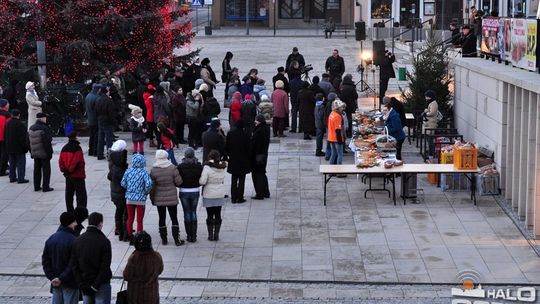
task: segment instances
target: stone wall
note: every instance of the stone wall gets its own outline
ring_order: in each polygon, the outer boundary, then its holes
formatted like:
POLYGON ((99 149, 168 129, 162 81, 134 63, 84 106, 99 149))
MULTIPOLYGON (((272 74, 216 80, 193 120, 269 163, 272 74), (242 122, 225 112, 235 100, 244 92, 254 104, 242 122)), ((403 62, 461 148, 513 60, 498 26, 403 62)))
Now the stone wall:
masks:
POLYGON ((501 173, 501 186, 504 196, 509 202, 522 220, 531 228, 536 236, 540 237, 540 75, 478 58, 453 58, 452 62, 455 68, 455 120, 457 128, 466 140, 474 142, 481 146, 485 146, 495 151, 495 159, 498 169, 501 173))

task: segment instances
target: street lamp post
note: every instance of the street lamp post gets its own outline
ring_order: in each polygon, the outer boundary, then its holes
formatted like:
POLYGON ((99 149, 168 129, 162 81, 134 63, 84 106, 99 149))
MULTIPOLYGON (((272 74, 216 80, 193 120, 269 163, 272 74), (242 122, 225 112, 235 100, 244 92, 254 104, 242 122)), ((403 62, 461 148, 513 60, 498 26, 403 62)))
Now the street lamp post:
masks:
POLYGON ((273 0, 274 11, 273 16, 273 34, 275 38, 276 35, 276 19, 277 21, 276 15, 277 13, 276 0, 273 0))
POLYGON ((249 35, 249 0, 246 0, 246 35, 249 35))

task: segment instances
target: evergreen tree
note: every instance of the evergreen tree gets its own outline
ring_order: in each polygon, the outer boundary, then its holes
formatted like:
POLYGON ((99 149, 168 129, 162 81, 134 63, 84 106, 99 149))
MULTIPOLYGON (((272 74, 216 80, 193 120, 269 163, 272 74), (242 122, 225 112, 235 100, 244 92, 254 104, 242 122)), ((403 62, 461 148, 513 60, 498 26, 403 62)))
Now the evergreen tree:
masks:
POLYGON ((403 99, 407 112, 416 112, 423 111, 427 106, 424 95, 427 90, 432 90, 436 92, 436 98, 440 111, 446 119, 454 117, 452 113, 453 103, 453 97, 450 91, 450 86, 453 80, 448 70, 449 62, 445 55, 445 49, 441 45, 441 41, 430 35, 425 45, 417 56, 413 57, 413 65, 414 71, 411 73, 407 72, 407 76, 409 80, 409 89, 401 89, 403 99))
POLYGON ((193 34, 190 20, 187 16, 188 12, 171 0, 48 0, 30 1, 0 0, 0 73, 13 59, 35 65, 36 40, 42 40, 46 42, 48 73, 54 80, 65 80, 71 82, 80 82, 102 73, 106 69, 113 71, 133 71, 140 69, 147 72, 161 68, 163 61, 174 61, 173 50, 189 44, 193 34))

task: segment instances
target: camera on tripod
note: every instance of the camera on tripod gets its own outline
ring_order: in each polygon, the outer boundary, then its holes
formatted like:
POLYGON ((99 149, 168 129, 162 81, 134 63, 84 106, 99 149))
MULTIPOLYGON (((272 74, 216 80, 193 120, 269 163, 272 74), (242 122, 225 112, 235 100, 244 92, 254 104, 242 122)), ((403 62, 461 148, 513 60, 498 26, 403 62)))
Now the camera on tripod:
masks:
POLYGON ((313 66, 310 64, 308 65, 306 65, 301 68, 301 72, 302 74, 306 74, 311 71, 313 70, 313 66))

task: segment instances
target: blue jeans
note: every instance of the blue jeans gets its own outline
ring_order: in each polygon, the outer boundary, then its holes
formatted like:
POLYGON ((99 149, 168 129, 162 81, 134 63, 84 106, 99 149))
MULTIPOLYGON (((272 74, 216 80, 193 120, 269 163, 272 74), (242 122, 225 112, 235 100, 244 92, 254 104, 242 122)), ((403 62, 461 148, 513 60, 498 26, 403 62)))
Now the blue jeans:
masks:
POLYGON ((104 157, 104 145, 106 144, 108 149, 112 146, 113 142, 113 127, 111 126, 99 126, 98 132, 97 151, 97 156, 101 158, 102 157, 104 157))
POLYGON ((177 166, 178 164, 175 158, 174 151, 174 150, 175 149, 171 148, 167 150, 168 155, 168 159, 170 160, 173 165, 177 166))
POLYGON ((9 154, 9 177, 10 181, 14 182, 16 181, 20 182, 24 180, 25 176, 26 158, 25 154, 9 154))
POLYGON ((77 304, 79 299, 79 290, 66 287, 53 287, 52 290, 52 304, 77 304))
POLYGON ((184 221, 186 222, 190 222, 197 221, 197 214, 196 214, 199 197, 199 192, 180 192, 179 197, 181 201, 184 214, 184 221))
POLYGON ((83 295, 83 304, 111 304, 111 287, 110 283, 105 283, 107 284, 102 284, 98 289, 98 290, 94 296, 91 296, 83 295))
POLYGON ((316 130, 316 151, 317 153, 322 152, 323 140, 323 139, 325 132, 325 128, 320 128, 316 130))
POLYGON ((331 155, 331 143, 327 141, 326 149, 325 153, 325 157, 328 161, 330 159, 331 155))
POLYGON ((332 142, 331 144, 330 142, 331 149, 330 164, 342 164, 343 154, 343 144, 332 142))

